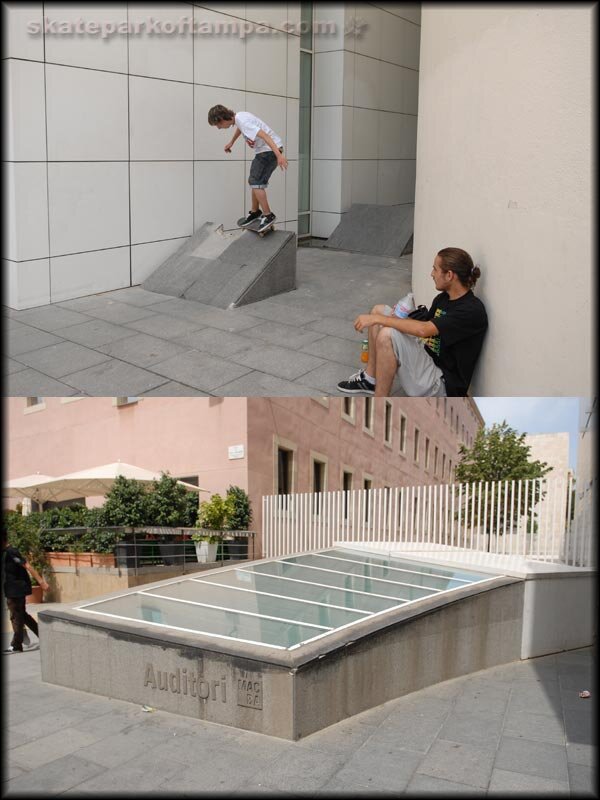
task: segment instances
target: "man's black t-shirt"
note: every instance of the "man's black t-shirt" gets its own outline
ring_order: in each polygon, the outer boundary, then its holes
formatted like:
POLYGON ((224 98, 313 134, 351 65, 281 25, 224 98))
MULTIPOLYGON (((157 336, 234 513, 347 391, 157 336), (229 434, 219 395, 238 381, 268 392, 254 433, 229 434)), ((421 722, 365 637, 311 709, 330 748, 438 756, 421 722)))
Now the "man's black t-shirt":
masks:
POLYGON ((486 310, 482 302, 470 291, 455 300, 451 300, 445 291, 436 296, 428 313, 427 319, 433 322, 439 331, 439 335, 430 337, 425 340, 425 349, 443 372, 447 396, 465 396, 467 392, 488 325, 486 310))
POLYGON ((9 546, 4 549, 2 556, 3 589, 5 597, 10 598, 23 597, 32 594, 32 586, 29 574, 23 565, 27 562, 17 549, 9 546))

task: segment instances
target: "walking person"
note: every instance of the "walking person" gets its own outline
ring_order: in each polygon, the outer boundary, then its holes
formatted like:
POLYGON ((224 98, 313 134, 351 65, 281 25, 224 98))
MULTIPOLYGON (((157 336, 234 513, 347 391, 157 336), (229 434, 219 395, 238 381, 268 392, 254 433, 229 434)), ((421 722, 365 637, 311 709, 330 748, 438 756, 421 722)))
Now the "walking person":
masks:
POLYGON ((23 645, 29 641, 25 627, 26 625, 38 638, 38 626, 36 621, 26 610, 26 597, 32 594, 31 575, 46 592, 49 588, 47 582, 42 578, 31 564, 21 554, 18 549, 9 546, 6 528, 3 523, 2 530, 2 583, 13 630, 13 635, 10 647, 3 652, 8 653, 23 652, 23 645))
POLYGON ((283 153, 283 140, 266 123, 248 111, 235 112, 222 105, 217 105, 208 110, 208 124, 222 130, 235 126, 235 130, 231 139, 225 146, 224 151, 229 154, 239 136, 243 135, 248 146, 254 150, 255 155, 251 164, 248 181, 251 189, 251 210, 245 218, 237 224, 245 228, 259 218, 258 233, 263 232, 272 226, 276 219, 276 215, 269 206, 266 190, 270 177, 278 165, 284 171, 289 164, 283 153))

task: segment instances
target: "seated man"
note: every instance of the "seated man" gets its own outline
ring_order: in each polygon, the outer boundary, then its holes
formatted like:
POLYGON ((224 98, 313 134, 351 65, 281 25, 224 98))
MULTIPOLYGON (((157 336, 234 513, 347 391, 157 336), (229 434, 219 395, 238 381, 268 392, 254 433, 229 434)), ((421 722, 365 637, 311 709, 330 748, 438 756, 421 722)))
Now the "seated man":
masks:
POLYGON ((359 315, 353 326, 360 331, 368 327, 369 346, 367 367, 337 385, 341 392, 352 394, 367 394, 384 397, 390 395, 396 373, 407 396, 465 396, 467 392, 488 325, 485 306, 471 291, 481 273, 467 252, 458 248, 445 248, 437 253, 431 274, 436 288, 440 293, 434 299, 425 319, 397 318, 388 305, 376 305, 369 314, 359 315))

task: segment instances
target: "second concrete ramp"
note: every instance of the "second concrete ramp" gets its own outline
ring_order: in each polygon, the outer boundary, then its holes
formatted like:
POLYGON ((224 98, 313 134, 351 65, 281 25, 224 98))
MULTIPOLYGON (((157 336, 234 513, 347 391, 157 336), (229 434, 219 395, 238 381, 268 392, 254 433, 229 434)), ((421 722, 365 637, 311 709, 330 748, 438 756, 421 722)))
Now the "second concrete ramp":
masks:
POLYGON ((389 206, 366 204, 354 204, 342 217, 340 222, 327 241, 324 247, 368 254, 393 257, 398 257, 412 252, 412 241, 414 222, 414 204, 408 204, 389 206))
POLYGON ((236 307, 263 299, 294 289, 296 285, 296 238, 293 232, 273 231, 261 238, 252 232, 240 230, 225 231, 214 223, 207 222, 153 273, 141 284, 144 289, 200 302, 222 308, 236 307))

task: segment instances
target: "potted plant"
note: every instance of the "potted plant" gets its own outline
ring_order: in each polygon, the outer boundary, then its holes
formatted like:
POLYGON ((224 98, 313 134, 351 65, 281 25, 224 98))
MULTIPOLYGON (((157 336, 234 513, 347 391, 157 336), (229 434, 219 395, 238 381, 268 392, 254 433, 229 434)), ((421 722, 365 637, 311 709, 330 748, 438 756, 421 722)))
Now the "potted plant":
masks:
POLYGON ((209 501, 203 501, 200 506, 196 527, 200 529, 198 533, 192 534, 192 539, 195 543, 198 561, 204 563, 211 561, 216 561, 218 544, 222 541, 222 534, 218 532, 224 530, 227 518, 227 506, 225 500, 218 493, 212 495, 209 501))
POLYGON ((210 534, 205 532, 201 533, 196 533, 192 534, 192 539, 195 544, 197 559, 199 563, 205 563, 217 561, 217 553, 218 545, 221 541, 222 537, 217 534, 210 534))

